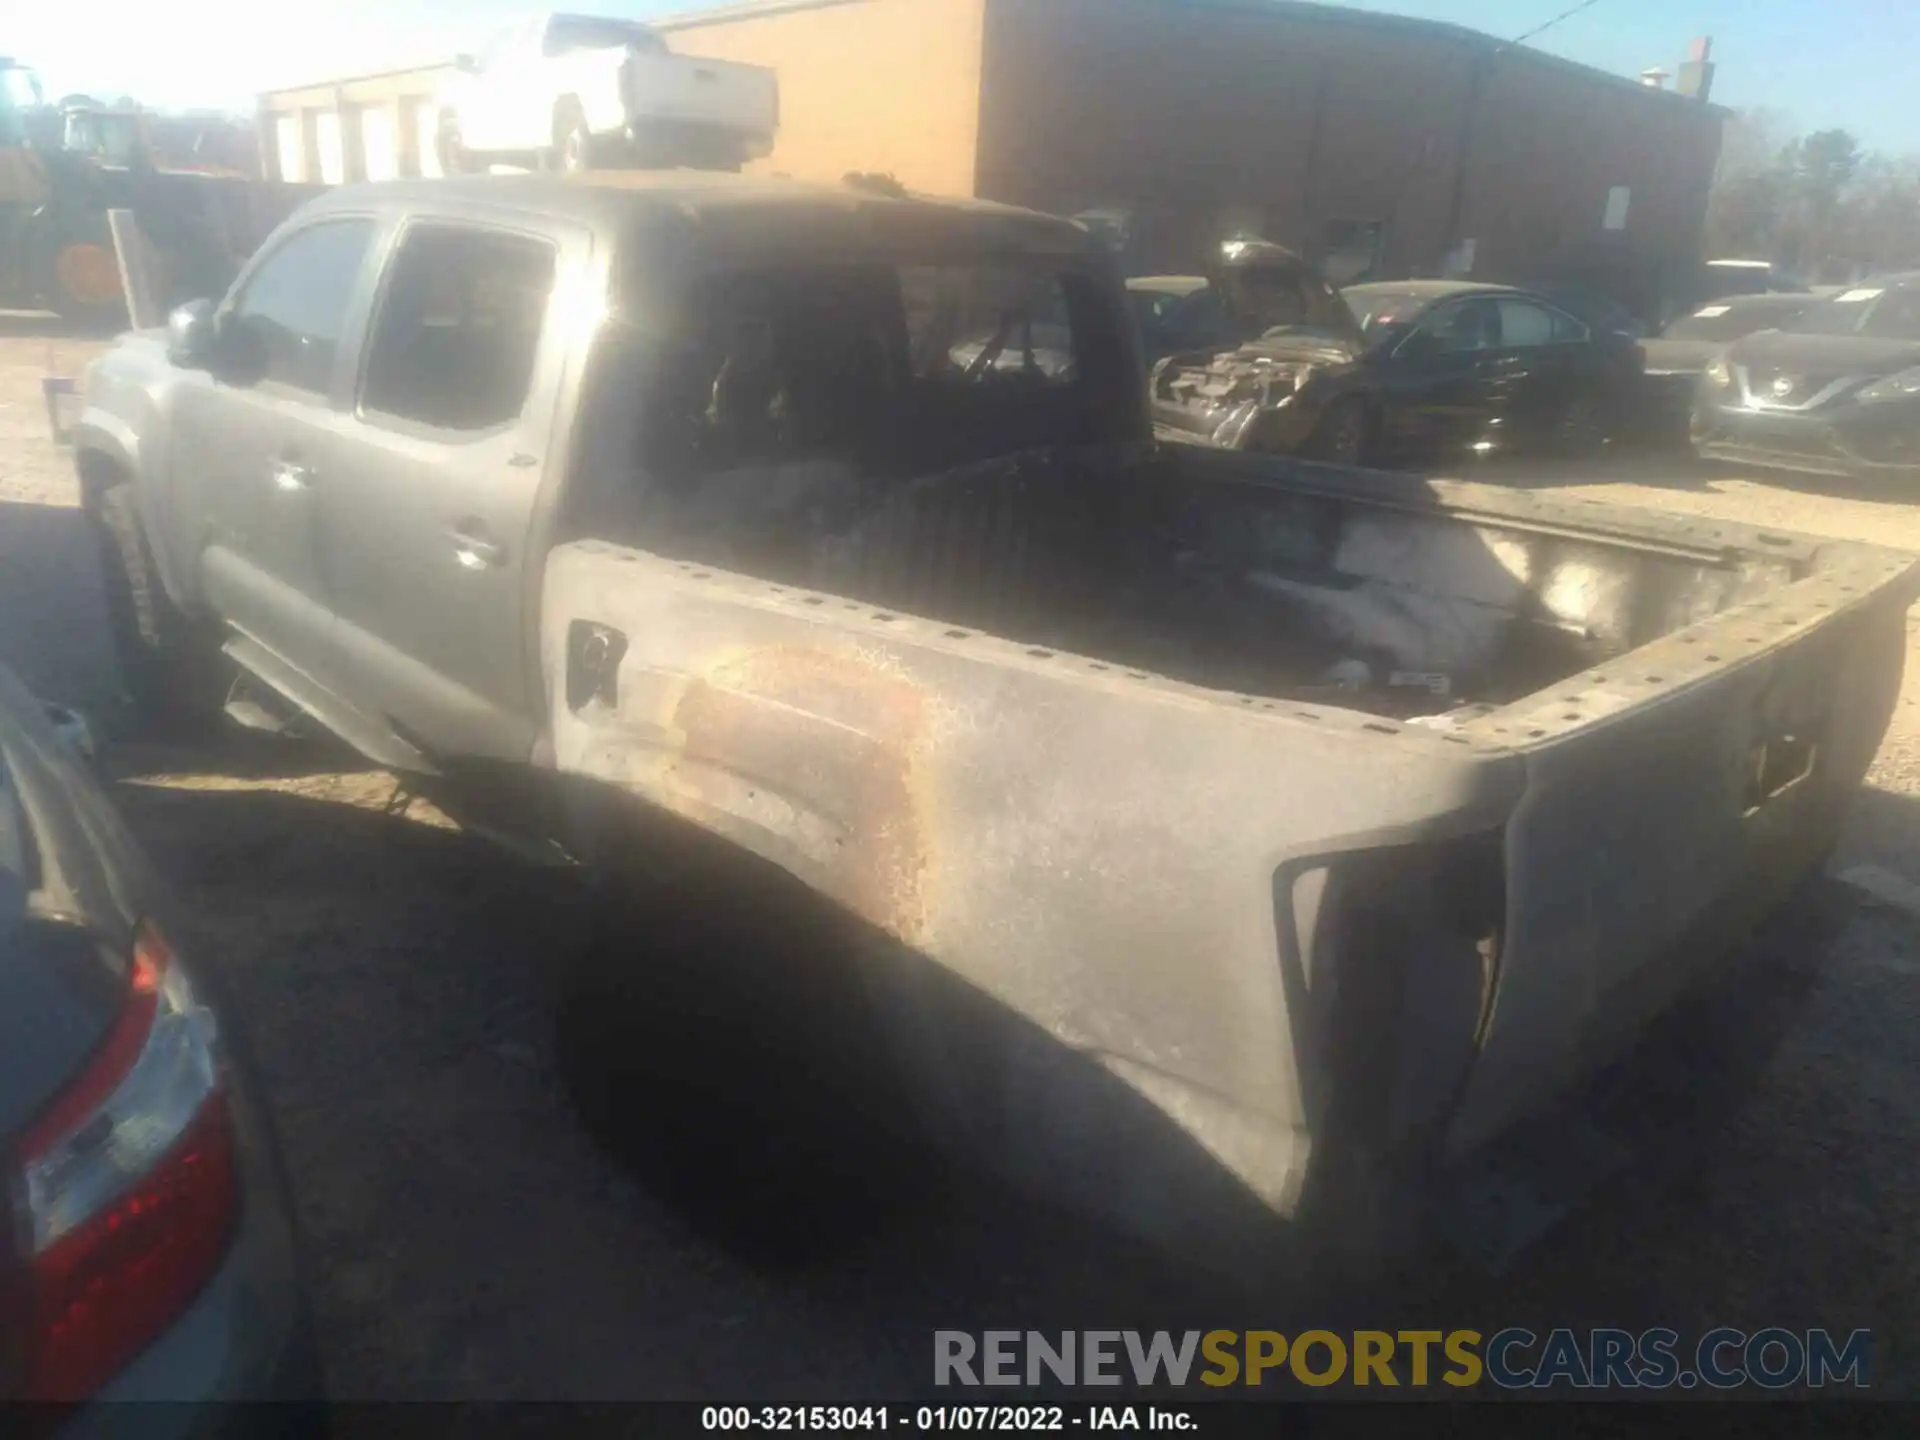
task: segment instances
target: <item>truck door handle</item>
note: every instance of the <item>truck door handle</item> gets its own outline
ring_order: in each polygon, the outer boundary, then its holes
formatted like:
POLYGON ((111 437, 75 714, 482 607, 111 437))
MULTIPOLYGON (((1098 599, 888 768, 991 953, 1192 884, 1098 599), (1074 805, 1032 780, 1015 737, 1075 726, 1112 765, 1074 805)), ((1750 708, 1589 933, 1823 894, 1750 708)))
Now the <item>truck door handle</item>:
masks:
POLYGON ((448 538, 452 542, 456 559, 465 568, 474 570, 497 567, 504 562, 507 554, 504 547, 462 526, 456 526, 448 531, 448 538))
POLYGON ((275 462, 270 471, 271 478, 276 489, 283 492, 301 492, 310 488, 314 477, 311 469, 294 461, 284 459, 275 462))

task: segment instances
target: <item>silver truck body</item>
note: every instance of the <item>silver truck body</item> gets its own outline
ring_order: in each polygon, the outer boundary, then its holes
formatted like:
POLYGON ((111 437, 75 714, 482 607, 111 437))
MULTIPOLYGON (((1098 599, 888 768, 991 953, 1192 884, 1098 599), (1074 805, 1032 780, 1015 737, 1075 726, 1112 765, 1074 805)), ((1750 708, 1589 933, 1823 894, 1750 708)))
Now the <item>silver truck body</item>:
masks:
MULTIPOLYGON (((1060 1201, 1188 1253, 1233 1265, 1311 1230, 1377 1250, 1424 1187, 1611 1057, 1825 856, 1893 708, 1920 566, 1906 554, 1487 487, 1152 444, 1132 353, 1110 431, 937 469, 877 488, 842 464, 749 467, 687 487, 647 470, 635 501, 619 488, 635 464, 603 417, 634 414, 627 380, 659 366, 651 338, 705 269, 781 257, 1009 253, 1054 266, 1126 335, 1121 292, 1079 232, 1039 216, 736 182, 653 179, 598 193, 546 180, 371 188, 308 212, 552 219, 564 263, 520 428, 486 444, 539 460, 463 482, 452 468, 372 521, 385 532, 485 515, 512 565, 432 570, 419 609, 383 623, 338 595, 313 664, 265 632, 307 600, 251 572, 246 540, 184 505, 198 457, 167 450, 182 377, 136 340, 95 367, 79 443, 90 492, 131 479, 175 598, 215 610, 255 674, 384 762, 450 775, 477 761, 548 778, 567 795, 571 853, 606 862, 608 807, 671 817, 795 878, 844 922, 842 949, 895 1086, 924 1131, 1060 1201), (609 361, 579 302, 598 287, 634 343, 628 362, 609 361)), ((360 318, 349 329, 330 429, 351 431, 360 318)), ((368 533, 321 519, 322 545, 368 533)))
POLYGON ((909 1078, 930 1127, 1035 1188, 1192 1254, 1246 1253, 1267 1219, 1311 1206, 1317 1164, 1339 1166, 1337 1208, 1354 1203, 1349 1164, 1385 1167, 1410 1142, 1462 1160, 1610 1059, 1822 859, 1878 743, 1896 695, 1916 572, 1908 557, 1481 488, 1366 476, 1372 511, 1352 478, 1286 473, 1266 463, 1214 481, 1243 506, 1296 483, 1347 513, 1341 557, 1392 585, 1415 515, 1433 516, 1466 542, 1407 604, 1477 581, 1490 610, 1546 587, 1585 623, 1621 623, 1637 546, 1712 575, 1733 603, 1626 655, 1441 731, 1321 703, 1221 692, 929 618, 589 540, 560 547, 549 561, 543 610, 555 765, 631 791, 776 862, 859 917, 888 959, 868 969, 901 1076, 909 1078), (624 637, 614 702, 565 703, 569 629, 582 621, 624 637), (1574 535, 1618 543, 1611 575, 1602 549, 1529 577, 1530 561, 1574 535), (1356 933, 1353 911, 1399 910, 1410 934, 1356 933), (1365 1122, 1347 1112, 1374 1085, 1365 1122))

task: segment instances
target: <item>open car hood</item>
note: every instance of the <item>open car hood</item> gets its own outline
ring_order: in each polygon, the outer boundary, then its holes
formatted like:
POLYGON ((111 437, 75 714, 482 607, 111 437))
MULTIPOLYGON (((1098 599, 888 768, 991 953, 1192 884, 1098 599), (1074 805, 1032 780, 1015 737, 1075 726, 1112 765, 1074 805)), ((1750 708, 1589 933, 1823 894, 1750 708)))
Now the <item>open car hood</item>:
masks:
POLYGON ((1281 331, 1307 331, 1363 346, 1359 324, 1337 290, 1315 266, 1296 253, 1261 239, 1227 241, 1205 276, 1244 333, 1265 338, 1281 331))

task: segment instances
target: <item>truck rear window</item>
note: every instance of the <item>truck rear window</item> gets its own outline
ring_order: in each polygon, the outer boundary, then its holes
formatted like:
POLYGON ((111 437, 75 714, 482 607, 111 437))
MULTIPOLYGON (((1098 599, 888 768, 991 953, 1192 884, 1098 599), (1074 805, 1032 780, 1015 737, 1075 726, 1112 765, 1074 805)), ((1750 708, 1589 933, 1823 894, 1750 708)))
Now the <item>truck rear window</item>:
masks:
POLYGON ((1059 277, 1014 266, 904 266, 898 270, 912 376, 952 384, 1018 383, 1058 386, 1071 385, 1075 374, 1073 330, 1059 277))
POLYGON ((1075 272, 1021 260, 947 264, 848 264, 742 270, 713 275, 701 286, 655 373, 641 440, 648 468, 678 474, 828 460, 851 464, 865 473, 915 473, 1030 447, 1113 437, 1127 430, 1137 408, 1124 320, 1101 288, 1075 272))

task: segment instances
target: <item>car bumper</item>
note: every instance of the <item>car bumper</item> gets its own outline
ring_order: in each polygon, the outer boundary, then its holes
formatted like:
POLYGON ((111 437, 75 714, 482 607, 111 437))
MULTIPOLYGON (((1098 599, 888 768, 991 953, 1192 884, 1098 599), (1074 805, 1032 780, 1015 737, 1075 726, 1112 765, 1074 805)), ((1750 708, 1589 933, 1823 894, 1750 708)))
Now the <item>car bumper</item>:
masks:
POLYGON ((1688 429, 1698 378, 1698 372, 1666 371, 1648 371, 1642 377, 1636 414, 1640 422, 1636 428, 1647 435, 1684 436, 1688 429))
POLYGON ((1920 445, 1899 443, 1907 438, 1887 424, 1905 419, 1889 411, 1864 418, 1852 407, 1842 416, 1696 407, 1689 429, 1695 452, 1705 459, 1835 478, 1920 477, 1920 445))
POLYGON ((57 1433, 62 1440, 137 1434, 143 1438, 319 1434, 322 1426, 320 1367, 303 1288, 295 1228, 269 1122, 248 1084, 230 1084, 227 1101, 240 1163, 240 1211, 233 1242, 223 1262, 186 1310, 94 1397, 68 1415, 57 1433), (298 1406, 238 1402, 314 1402, 298 1406), (170 1402, 129 1408, 121 1402, 170 1402))

